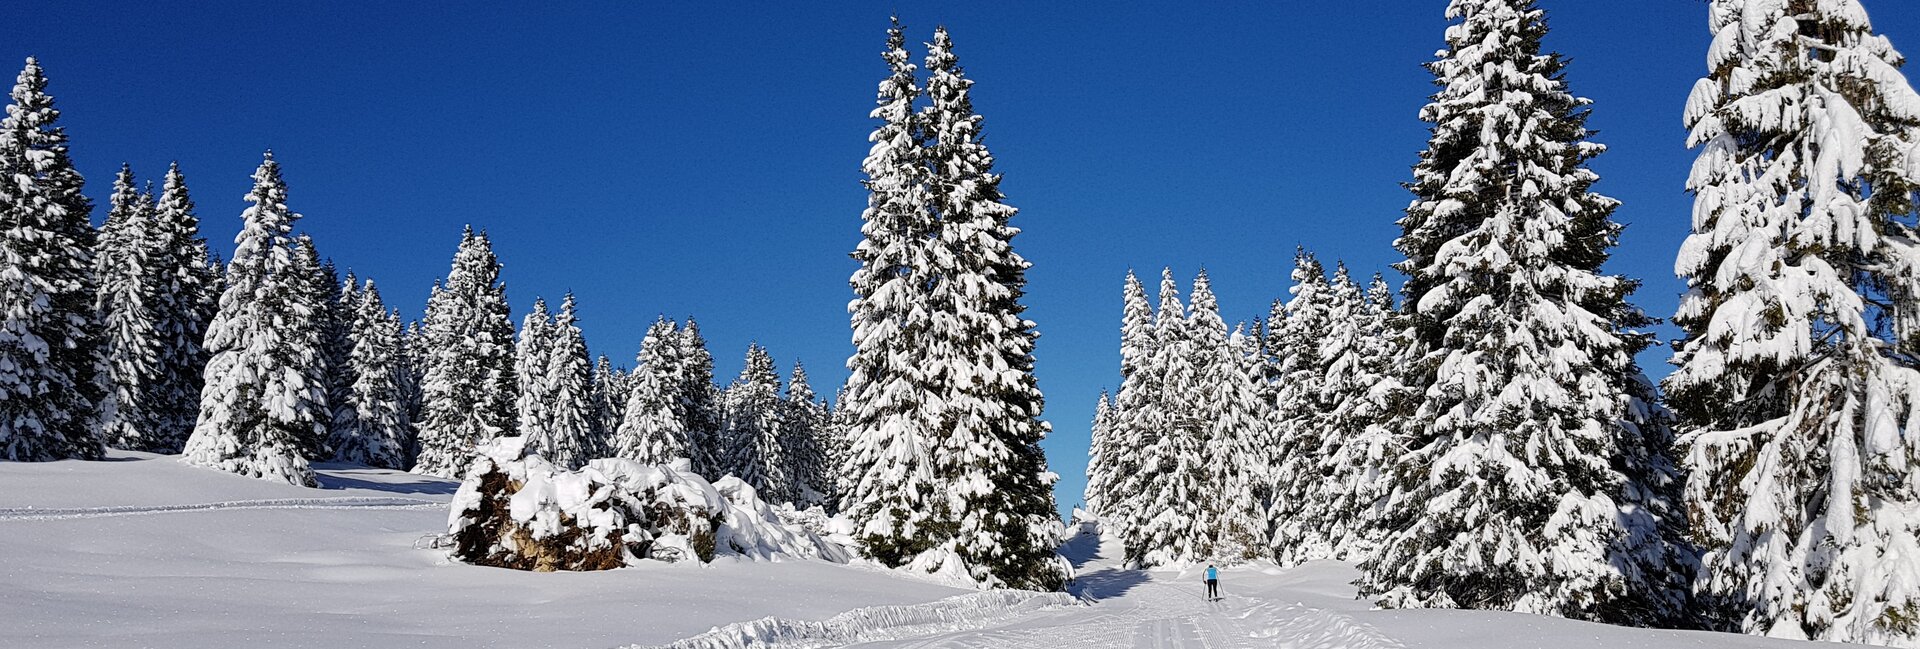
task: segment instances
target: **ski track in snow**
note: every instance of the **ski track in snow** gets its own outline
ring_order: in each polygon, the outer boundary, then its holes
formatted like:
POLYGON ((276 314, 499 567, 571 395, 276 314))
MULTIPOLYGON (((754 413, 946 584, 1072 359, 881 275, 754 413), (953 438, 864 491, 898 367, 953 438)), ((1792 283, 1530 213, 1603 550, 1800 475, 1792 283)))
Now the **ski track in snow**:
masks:
MULTIPOLYGON (((1080 608, 1080 602, 1067 594, 1004 590, 995 590, 961 595, 925 604, 871 607, 855 609, 818 622, 768 618, 718 627, 700 635, 667 645, 661 649, 712 649, 777 648, 790 649, 846 646, 850 644, 920 636, 957 629, 972 628, 1037 612, 1067 607, 1080 608)), ((1007 646, 998 643, 976 646, 1007 646)), ((642 649, 638 644, 627 649, 642 649)))
POLYGON ((1080 580, 1068 590, 1075 594, 987 590, 923 604, 855 609, 820 622, 769 618, 727 625, 664 647, 668 649, 803 649, 850 646, 878 649, 1108 649, 1117 647, 1139 649, 1405 649, 1404 645, 1368 625, 1340 612, 1234 593, 1209 602, 1197 582, 1184 575, 1127 570, 1120 564, 1121 548, 1114 542, 1101 543, 1096 526, 1084 525, 1062 550, 1080 558, 1080 580))
POLYGON ((394 510, 445 509, 446 503, 410 498, 384 497, 335 497, 331 498, 298 498, 243 500, 179 505, 94 507, 80 508, 0 508, 0 521, 44 521, 236 510, 283 509, 373 509, 394 510))
POLYGON ((1201 601, 1194 590, 1158 580, 1143 582, 1124 595, 1078 605, 1064 595, 995 591, 964 595, 928 604, 857 609, 818 623, 771 618, 729 625, 664 647, 671 649, 793 649, 845 646, 902 649, 1087 649, 1117 647, 1140 649, 1248 648, 1309 649, 1404 649, 1404 645, 1347 615, 1298 604, 1282 605, 1256 597, 1230 596, 1215 602, 1201 601))

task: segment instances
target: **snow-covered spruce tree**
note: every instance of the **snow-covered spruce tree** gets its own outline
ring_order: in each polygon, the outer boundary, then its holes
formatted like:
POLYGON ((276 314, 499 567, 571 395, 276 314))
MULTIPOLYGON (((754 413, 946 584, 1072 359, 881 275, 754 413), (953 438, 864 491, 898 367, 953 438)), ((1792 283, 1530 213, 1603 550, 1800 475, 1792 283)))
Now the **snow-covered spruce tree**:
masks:
POLYGON ((1855 0, 1714 1, 1708 10, 1715 37, 1707 76, 1696 84, 1685 111, 1690 145, 1700 150, 1687 187, 1695 195, 1691 234, 1680 250, 1675 270, 1690 285, 1674 320, 1685 331, 1665 386, 1679 423, 1688 474, 1685 503, 1704 554, 1695 592, 1711 626, 1775 636, 1920 647, 1920 514, 1913 430, 1920 385, 1915 369, 1917 270, 1914 193, 1920 181, 1920 99, 1898 68, 1904 61, 1885 37, 1874 35, 1865 9, 1855 0))
POLYGON ((540 397, 540 408, 546 418, 538 427, 524 430, 527 453, 538 453, 556 466, 578 469, 592 459, 606 456, 602 443, 603 434, 594 415, 592 400, 592 369, 584 336, 577 324, 577 302, 569 292, 552 322, 545 347, 546 363, 541 375, 546 386, 540 397))
MULTIPOLYGON (((314 275, 315 287, 321 294, 324 306, 321 312, 322 347, 326 365, 322 379, 325 386, 331 416, 328 437, 321 440, 323 457, 331 457, 335 449, 328 445, 335 428, 345 425, 354 418, 349 401, 349 396, 357 379, 352 373, 351 355, 353 344, 351 332, 357 309, 355 302, 360 287, 357 279, 351 271, 342 279, 336 266, 330 259, 322 259, 314 275)), ((308 246, 312 245, 310 238, 302 238, 308 246)))
POLYGON ((938 225, 930 301, 937 318, 950 317, 950 323, 931 329, 935 384, 943 411, 935 473, 959 526, 951 545, 981 583, 1045 590, 1061 589, 1072 572, 1055 550, 1062 539, 1051 488, 1058 476, 1049 471, 1040 443, 1050 428, 1040 417, 1045 403, 1033 373, 1033 349, 1039 334, 1024 314, 1025 272, 1032 265, 1013 250, 1012 241, 1021 231, 1009 223, 1018 211, 1006 203, 981 133, 981 119, 970 102, 970 81, 954 56, 949 32, 939 27, 927 48, 927 105, 923 120, 930 142, 926 157, 929 195, 938 225))
POLYGON ((160 379, 161 343, 153 328, 153 317, 148 305, 158 292, 149 284, 155 244, 150 232, 154 208, 136 188, 132 170, 124 164, 115 181, 108 217, 100 230, 94 270, 98 290, 94 306, 97 322, 102 323, 102 349, 105 359, 105 389, 100 404, 100 434, 108 446, 146 451, 161 446, 150 439, 156 427, 148 400, 151 384, 160 379))
POLYGON ((901 566, 955 533, 949 514, 936 496, 933 455, 940 414, 931 397, 939 395, 928 381, 924 358, 931 314, 925 289, 929 279, 928 244, 934 230, 928 210, 926 146, 922 119, 913 107, 920 90, 898 21, 889 29, 887 49, 883 55, 892 73, 878 88, 877 106, 869 116, 881 122, 868 139, 873 145, 862 166, 869 195, 862 226, 863 239, 851 256, 861 264, 849 280, 856 297, 849 306, 854 354, 846 361, 850 373, 841 405, 850 445, 842 509, 859 526, 856 535, 868 555, 889 566, 901 566))
POLYGON ((412 425, 405 408, 401 387, 405 371, 401 340, 402 330, 398 315, 387 310, 373 282, 367 279, 363 287, 351 288, 353 312, 349 327, 350 347, 348 362, 354 381, 344 399, 346 406, 335 411, 353 413, 350 417, 335 422, 328 445, 333 451, 332 460, 398 470, 406 470, 412 458, 406 453, 412 442, 412 425))
POLYGON ((103 311, 111 289, 107 287, 115 274, 115 269, 127 246, 128 230, 137 223, 136 214, 140 207, 141 192, 129 163, 123 163, 114 183, 107 216, 95 235, 92 273, 96 280, 95 311, 103 311))
POLYGON ((833 403, 827 404, 827 416, 823 431, 828 457, 828 465, 834 473, 830 482, 831 495, 824 507, 829 514, 841 514, 849 492, 849 471, 852 449, 852 441, 849 435, 845 408, 840 407, 847 402, 844 383, 837 391, 833 403))
MULTIPOLYGON (((329 307, 326 311, 328 326, 334 329, 324 337, 330 371, 327 382, 329 404, 333 418, 325 445, 329 458, 338 454, 332 440, 342 435, 341 429, 351 426, 358 416, 352 397, 355 385, 359 382, 352 356, 355 343, 354 328, 364 287, 355 273, 349 270, 329 294, 329 307), (339 339, 332 338, 337 332, 339 339)), ((322 275, 337 275, 337 271, 330 260, 323 263, 328 272, 322 275)))
POLYGON ((792 487, 792 497, 797 506, 825 505, 831 497, 837 471, 828 464, 828 412, 824 404, 819 402, 802 364, 796 362, 791 373, 785 400, 781 403, 780 426, 780 444, 792 487))
POLYGON ((1215 496, 1206 492, 1204 446, 1210 423, 1203 419, 1201 386, 1193 360, 1194 337, 1170 269, 1164 269, 1158 297, 1160 304, 1155 316, 1152 352, 1139 371, 1154 373, 1153 392, 1143 395, 1140 409, 1122 414, 1123 426, 1147 433, 1137 451, 1140 467, 1126 479, 1122 489, 1138 498, 1130 508, 1136 517, 1124 531, 1126 562, 1136 566, 1184 566, 1211 558, 1211 535, 1194 523, 1205 518, 1204 508, 1215 496))
POLYGON ((695 470, 711 480, 718 480, 725 472, 721 467, 725 453, 720 437, 724 414, 713 372, 713 358, 694 318, 689 315, 685 325, 677 331, 674 373, 679 382, 676 394, 681 403, 679 410, 683 419, 682 425, 687 441, 686 457, 690 459, 695 470))
POLYGON ((690 441, 684 409, 687 404, 681 397, 681 376, 679 335, 673 323, 662 316, 649 328, 636 361, 636 367, 626 381, 628 393, 622 419, 613 436, 611 456, 652 464, 666 464, 677 458, 690 458, 690 441))
POLYGON ((592 385, 592 400, 594 416, 600 431, 607 436, 605 443, 611 449, 611 436, 618 428, 623 418, 625 403, 628 392, 626 388, 627 372, 614 368, 609 357, 600 354, 595 361, 592 385))
POLYGON ((315 382, 315 368, 323 365, 318 311, 324 306, 314 301, 311 283, 291 232, 293 223, 300 217, 286 206, 287 192, 278 164, 268 151, 255 175, 243 221, 218 311, 208 329, 205 346, 210 354, 199 418, 181 459, 189 464, 303 486, 316 484, 305 453, 307 441, 325 433, 328 421, 323 385, 315 382))
POLYGON ((156 341, 157 364, 154 379, 146 385, 145 409, 149 426, 140 449, 170 454, 179 451, 196 423, 207 355, 202 345, 208 323, 216 309, 221 288, 221 273, 199 231, 199 221, 178 164, 170 165, 148 232, 147 284, 152 293, 145 304, 156 341))
POLYGON ((1297 249, 1289 299, 1270 315, 1272 330, 1267 340, 1269 357, 1276 363, 1277 381, 1267 390, 1274 400, 1268 418, 1275 437, 1269 456, 1271 471, 1270 541, 1275 560, 1286 566, 1331 556, 1330 542, 1321 531, 1306 529, 1307 510, 1321 506, 1313 499, 1322 482, 1322 451, 1327 439, 1329 406, 1323 399, 1323 380, 1327 371, 1327 360, 1321 353, 1322 344, 1332 333, 1338 307, 1334 287, 1328 283, 1323 266, 1310 251, 1297 249))
POLYGON ((1415 347, 1409 355, 1409 383, 1425 395, 1416 412, 1402 423, 1408 449, 1394 466, 1392 492, 1380 522, 1387 532, 1377 552, 1362 563, 1361 591, 1386 606, 1499 609, 1641 625, 1669 621, 1683 606, 1676 580, 1684 554, 1671 543, 1674 532, 1641 513, 1666 476, 1640 461, 1657 456, 1668 435, 1656 425, 1635 425, 1636 396, 1645 385, 1632 357, 1652 341, 1631 329, 1647 322, 1626 300, 1636 283, 1598 272, 1621 229, 1609 217, 1617 202, 1588 190, 1598 177, 1584 165, 1605 148, 1587 140, 1586 101, 1567 92, 1561 56, 1540 53, 1548 25, 1533 0, 1453 0, 1446 48, 1429 67, 1440 89, 1420 116, 1434 127, 1409 188, 1417 195, 1401 222, 1407 304, 1415 347))
POLYGON ((725 392, 725 422, 722 437, 726 442, 725 470, 753 487, 768 504, 793 502, 792 483, 781 441, 781 412, 780 383, 773 359, 762 346, 750 344, 741 373, 725 392))
POLYGON ((546 371, 556 329, 553 315, 543 298, 537 298, 530 312, 523 316, 515 351, 517 435, 540 435, 551 420, 545 409, 552 386, 546 371))
POLYGON ((1318 353, 1323 360, 1324 376, 1318 381, 1325 410, 1321 447, 1317 450, 1319 478, 1308 485, 1308 505, 1299 509, 1297 524, 1289 526, 1303 539, 1297 546, 1317 550, 1296 553, 1295 562, 1321 558, 1357 561, 1369 555, 1379 533, 1373 524, 1384 496, 1386 466, 1398 453, 1391 426, 1389 405, 1404 400, 1392 365, 1397 357, 1392 289, 1377 273, 1364 292, 1351 278, 1344 264, 1338 266, 1331 286, 1334 298, 1330 332, 1320 343, 1318 353))
POLYGON ((0 460, 42 461, 66 458, 97 459, 105 451, 97 432, 97 409, 104 392, 103 366, 94 316, 95 281, 92 272, 95 233, 90 223, 91 203, 82 193, 83 181, 69 159, 65 131, 56 124, 59 114, 46 90, 47 80, 37 61, 29 57, 12 90, 5 118, 0 120, 0 218, 0 313, 7 314, 0 324, 0 460))
MULTIPOLYGON (((1114 413, 1112 400, 1109 390, 1103 389, 1098 397, 1090 428, 1090 442, 1087 484, 1082 497, 1087 511, 1095 513, 1111 510, 1110 499, 1114 491, 1109 482, 1119 477, 1114 473, 1113 466, 1125 452, 1118 447, 1113 424, 1114 413)), ((1110 525, 1109 530, 1119 529, 1110 525)))
POLYGON ((1267 526, 1253 486, 1264 476, 1256 459, 1266 449, 1264 413, 1258 388, 1248 375, 1240 352, 1244 334, 1232 334, 1219 313, 1219 304, 1203 269, 1193 283, 1188 323, 1192 343, 1191 352, 1197 383, 1197 415, 1206 428, 1202 438, 1201 459, 1204 469, 1203 503, 1200 527, 1210 536, 1205 542, 1208 553, 1202 559, 1218 562, 1241 562, 1267 555, 1267 526))
MULTIPOLYGON (((1090 477, 1089 484, 1100 484, 1102 492, 1094 513, 1101 516, 1106 530, 1122 538, 1138 516, 1138 507, 1144 494, 1134 490, 1144 483, 1137 480, 1141 465, 1139 451, 1155 443, 1163 433, 1158 422, 1161 373, 1150 369, 1158 341, 1153 310, 1142 284, 1130 269, 1124 281, 1121 332, 1121 385, 1114 399, 1109 425, 1112 452, 1102 452, 1100 463, 1090 463, 1090 471, 1100 471, 1104 477, 1090 477)), ((1094 503, 1094 495, 1089 492, 1088 503, 1094 503)))
MULTIPOLYGON (((422 389, 426 357, 424 328, 419 320, 406 322, 399 338, 399 358, 398 389, 403 410, 413 432, 406 450, 407 463, 410 468, 420 453, 420 437, 419 432, 423 400, 422 389)), ((438 293, 437 281, 429 296, 438 293)), ((396 319, 400 317, 396 308, 395 315, 396 319)))
MULTIPOLYGON (((301 440, 309 461, 322 461, 333 457, 333 449, 328 445, 334 428, 342 422, 343 415, 336 406, 335 398, 345 399, 338 376, 351 371, 340 345, 346 345, 344 352, 350 352, 350 341, 344 343, 335 339, 337 308, 341 300, 340 279, 330 262, 323 261, 310 235, 301 234, 294 237, 295 262, 298 273, 305 278, 303 303, 317 305, 310 317, 319 336, 320 362, 306 367, 309 382, 320 387, 321 395, 320 404, 323 426, 319 433, 301 440)), ((350 382, 343 388, 350 391, 350 382)))
POLYGON ((422 401, 419 423, 419 453, 413 472, 454 478, 464 471, 477 445, 515 430, 514 332, 503 285, 499 283, 500 265, 485 234, 466 229, 449 274, 428 303, 424 327, 422 401))

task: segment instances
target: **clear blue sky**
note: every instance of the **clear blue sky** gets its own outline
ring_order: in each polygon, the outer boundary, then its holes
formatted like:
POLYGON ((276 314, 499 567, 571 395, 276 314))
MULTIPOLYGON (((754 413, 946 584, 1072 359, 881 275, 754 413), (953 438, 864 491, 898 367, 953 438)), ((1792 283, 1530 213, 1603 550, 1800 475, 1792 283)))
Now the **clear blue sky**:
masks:
MULTIPOLYGON (((517 317, 537 297, 577 292, 591 348, 630 365, 645 328, 658 314, 697 316, 714 350, 722 382, 738 371, 748 341, 765 343, 783 367, 803 359, 823 394, 841 383, 850 347, 845 305, 864 192, 858 182, 888 14, 897 11, 918 44, 940 23, 951 28, 1011 202, 1020 208, 1018 248, 1033 264, 1028 305, 1042 332, 1037 368, 1055 432, 1047 445, 1064 509, 1079 501, 1094 397, 1117 383, 1120 280, 1130 267, 1151 278, 1168 265, 1186 282, 1205 264, 1230 320, 1257 317, 1286 290, 1293 248, 1300 243, 1363 272, 1387 271, 1410 168, 1426 139, 1416 113, 1432 87, 1422 66, 1442 44, 1444 0, 1297 2, 1106 4, 1020 2, 765 3, 716 9, 676 2, 457 3, 335 2, 152 3, 27 0, 0 4, 0 56, 12 72, 26 55, 41 56, 91 195, 103 203, 121 161, 156 180, 171 159, 182 163, 215 249, 229 254, 251 172, 268 146, 284 164, 293 206, 325 255, 379 283, 387 301, 417 315, 433 279, 445 273, 464 223, 492 231, 517 317)), ((1636 301, 1657 317, 1670 315, 1681 287, 1670 267, 1688 223, 1682 101, 1705 67, 1706 3, 1696 0, 1542 0, 1554 27, 1548 45, 1572 57, 1571 87, 1596 102, 1591 124, 1613 150, 1594 164, 1629 229, 1610 269, 1646 280, 1636 301)), ((1863 0, 1883 34, 1920 53, 1920 11, 1907 0, 1863 0)), ((1659 349, 1641 359, 1655 377, 1668 371, 1659 349)))

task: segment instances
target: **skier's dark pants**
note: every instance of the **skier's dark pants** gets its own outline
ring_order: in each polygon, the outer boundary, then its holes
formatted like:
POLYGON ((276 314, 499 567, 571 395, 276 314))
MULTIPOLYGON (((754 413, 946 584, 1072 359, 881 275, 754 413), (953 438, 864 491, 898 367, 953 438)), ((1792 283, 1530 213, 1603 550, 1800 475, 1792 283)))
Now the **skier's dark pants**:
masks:
POLYGON ((1218 579, 1206 579, 1206 585, 1209 598, 1218 598, 1218 579))

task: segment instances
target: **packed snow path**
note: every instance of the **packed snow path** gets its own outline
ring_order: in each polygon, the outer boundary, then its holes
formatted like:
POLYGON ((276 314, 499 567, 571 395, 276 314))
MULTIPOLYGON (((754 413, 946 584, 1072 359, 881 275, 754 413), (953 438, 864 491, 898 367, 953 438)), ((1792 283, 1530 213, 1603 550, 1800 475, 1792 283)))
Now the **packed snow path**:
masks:
POLYGON ((1527 615, 1470 611, 1377 611, 1353 597, 1354 567, 1339 562, 1316 562, 1286 571, 1268 566, 1223 570, 1221 600, 1206 601, 1200 568, 1183 572, 1122 570, 1118 548, 1084 528, 1062 550, 1076 565, 1079 577, 1070 590, 1077 603, 1052 602, 1047 594, 1000 591, 959 596, 925 604, 853 610, 820 622, 766 619, 728 625, 662 647, 669 649, 809 649, 846 646, 867 649, 1239 649, 1467 649, 1572 649, 1836 647, 1735 635, 1631 629, 1527 615))
MULTIPOLYGON (((1333 562, 1301 571, 1228 571, 1221 599, 1208 602, 1197 570, 1183 573, 1124 570, 1119 564, 1117 545, 1103 544, 1090 526, 1082 528, 1064 550, 1076 564, 1080 577, 1069 591, 1082 603, 1068 606, 1030 606, 1034 613, 1009 616, 1005 610, 984 610, 970 628, 942 629, 912 637, 902 633, 930 626, 916 621, 902 628, 870 627, 852 634, 834 628, 832 637, 806 636, 809 627, 769 625, 766 621, 728 626, 670 646, 674 649, 731 649, 735 647, 810 647, 841 646, 908 649, 987 648, 1086 649, 1124 647, 1143 649, 1274 647, 1294 649, 1402 649, 1404 645, 1346 615, 1300 602, 1282 602, 1258 595, 1234 593, 1230 586, 1237 577, 1262 590, 1276 588, 1298 595, 1303 571, 1311 581, 1332 581, 1335 591, 1349 569, 1333 562)), ((949 600, 925 605, 921 608, 950 608, 949 600)), ((947 627, 958 626, 949 615, 947 627)))

